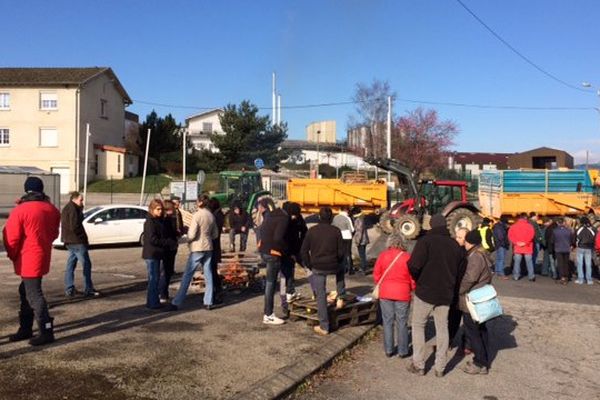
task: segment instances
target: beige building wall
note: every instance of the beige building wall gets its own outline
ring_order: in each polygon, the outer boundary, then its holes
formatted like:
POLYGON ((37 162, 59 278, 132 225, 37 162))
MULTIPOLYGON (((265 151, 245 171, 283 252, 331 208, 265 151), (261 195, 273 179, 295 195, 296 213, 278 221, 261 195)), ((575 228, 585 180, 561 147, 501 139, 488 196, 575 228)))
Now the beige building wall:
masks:
POLYGON ((314 122, 306 126, 307 140, 310 142, 331 143, 336 143, 336 120, 328 120, 326 121, 320 121, 314 122))
MULTIPOLYGON (((95 155, 94 144, 105 144, 123 146, 124 140, 124 108, 123 99, 107 75, 103 74, 85 84, 81 90, 75 87, 69 88, 26 88, 14 87, 6 88, 0 87, 0 93, 10 93, 10 109, 0 111, 0 128, 10 129, 10 145, 0 145, 0 165, 33 166, 61 174, 61 193, 77 189, 77 181, 82 188, 84 177, 86 124, 90 123, 91 136, 89 144, 88 181, 95 180, 95 155), (57 97, 57 108, 53 110, 42 110, 40 102, 41 93, 55 93, 57 97), (40 134, 42 129, 56 129, 57 136, 56 145, 42 146, 40 134), (105 101, 103 111, 101 99, 105 101)), ((111 170, 117 170, 116 158, 110 158, 105 166, 111 170)))
POLYGON ((118 152, 108 151, 96 150, 98 158, 98 178, 101 179, 121 179, 127 176, 127 158, 126 154, 118 152))
MULTIPOLYGON (((50 88, 46 89, 34 88, 0 88, 0 92, 10 93, 10 109, 0 111, 0 128, 8 128, 11 136, 9 145, 0 146, 0 163, 4 165, 33 166, 50 171, 56 169, 73 171, 75 167, 76 137, 76 113, 75 113, 77 98, 75 89, 66 89, 50 88), (41 93, 55 93, 57 97, 57 110, 42 110, 40 106, 40 99, 41 93), (42 147, 40 133, 41 129, 56 129, 57 135, 56 146, 42 147)), ((68 188, 75 188, 75 176, 72 172, 68 178, 68 188)), ((66 187, 66 182, 61 182, 61 187, 66 187)))

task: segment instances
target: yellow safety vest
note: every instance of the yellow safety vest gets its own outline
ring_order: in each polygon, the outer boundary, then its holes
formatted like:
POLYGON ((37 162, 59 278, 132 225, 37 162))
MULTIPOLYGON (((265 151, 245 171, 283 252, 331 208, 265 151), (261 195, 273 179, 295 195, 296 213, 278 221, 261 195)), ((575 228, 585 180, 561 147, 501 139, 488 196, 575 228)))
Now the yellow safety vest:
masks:
POLYGON ((481 244, 484 249, 489 251, 490 249, 490 244, 487 243, 487 238, 486 240, 487 235, 487 231, 491 228, 488 226, 485 226, 478 228, 479 233, 481 237, 481 244))

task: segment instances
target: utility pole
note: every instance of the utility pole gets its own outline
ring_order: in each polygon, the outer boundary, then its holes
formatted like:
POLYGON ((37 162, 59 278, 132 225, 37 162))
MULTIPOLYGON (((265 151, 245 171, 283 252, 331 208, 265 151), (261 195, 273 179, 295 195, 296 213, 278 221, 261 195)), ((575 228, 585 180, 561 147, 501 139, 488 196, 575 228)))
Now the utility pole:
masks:
POLYGON ((319 168, 320 156, 319 147, 320 135, 321 131, 319 130, 318 129, 316 133, 317 135, 317 156, 316 175, 317 180, 319 177, 319 168))
POLYGON ((186 188, 186 165, 187 149, 186 134, 187 129, 183 127, 182 142, 182 158, 183 162, 182 169, 182 177, 184 188, 183 198, 182 201, 185 206, 186 203, 186 195, 187 197, 186 188))
POLYGON ((151 134, 151 129, 148 129, 147 134, 147 139, 144 163, 143 176, 141 190, 139 204, 141 206, 143 202, 143 197, 145 185, 145 181, 147 169, 147 164, 149 151, 149 147, 151 134))
POLYGON ((90 124, 86 122, 86 133, 85 152, 84 175, 84 181, 83 196, 86 201, 87 199, 87 187, 89 163, 89 139, 91 135, 90 130, 90 124))
POLYGON ((274 71, 272 74, 272 124, 275 125, 277 116, 276 115, 277 111, 276 104, 276 75, 274 71))
MULTIPOLYGON (((387 124, 387 158, 391 160, 391 118, 391 96, 388 96, 388 103, 387 124)), ((389 170, 387 173, 387 179, 388 183, 391 182, 391 173, 389 170)))

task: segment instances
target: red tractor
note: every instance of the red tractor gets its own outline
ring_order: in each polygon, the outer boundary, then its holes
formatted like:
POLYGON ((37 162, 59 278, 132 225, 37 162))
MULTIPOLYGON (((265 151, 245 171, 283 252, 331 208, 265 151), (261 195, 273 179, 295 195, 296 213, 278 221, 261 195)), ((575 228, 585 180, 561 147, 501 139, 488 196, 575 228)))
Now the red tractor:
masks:
POLYGON ((441 180, 427 180, 416 183, 411 171, 394 159, 369 159, 369 163, 387 171, 393 172, 397 175, 399 182, 404 183, 407 188, 407 196, 381 215, 379 225, 384 232, 389 234, 398 229, 407 239, 413 239, 417 237, 424 226, 428 228, 430 216, 440 212, 446 219, 450 233, 453 237, 457 229, 465 227, 470 230, 478 226, 481 221, 478 208, 467 200, 467 183, 463 181, 441 180))

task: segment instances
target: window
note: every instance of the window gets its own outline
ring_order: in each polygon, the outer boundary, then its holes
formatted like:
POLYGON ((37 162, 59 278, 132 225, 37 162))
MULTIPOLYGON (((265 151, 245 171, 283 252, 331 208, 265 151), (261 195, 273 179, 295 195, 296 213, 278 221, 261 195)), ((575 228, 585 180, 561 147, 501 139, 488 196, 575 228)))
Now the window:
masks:
POLYGON ((202 127, 203 127, 202 130, 203 133, 211 133, 213 132, 212 123, 210 122, 203 122, 202 127))
POLYGON ((58 107, 58 97, 56 93, 45 92, 41 92, 40 95, 40 109, 43 110, 56 110, 58 107))
POLYGON ((58 147, 58 134, 56 128, 40 128, 40 136, 39 147, 58 147))
POLYGON ((121 154, 117 155, 117 172, 120 173, 121 171, 121 155, 119 155, 121 154))
POLYGON ((94 165, 93 166, 95 175, 98 175, 98 173, 99 157, 97 153, 95 155, 94 165))
POLYGON ((10 93, 2 92, 0 92, 0 110, 6 110, 10 109, 10 93))
POLYGON ((101 99, 100 102, 100 117, 108 119, 108 109, 107 100, 103 99, 101 99))
POLYGON ((9 145, 10 143, 10 132, 8 128, 0 128, 0 146, 2 146, 4 147, 9 145))

